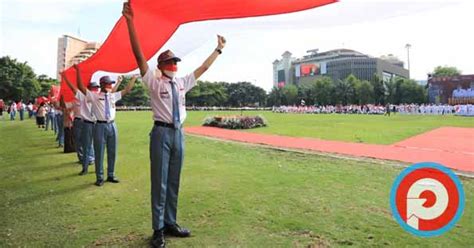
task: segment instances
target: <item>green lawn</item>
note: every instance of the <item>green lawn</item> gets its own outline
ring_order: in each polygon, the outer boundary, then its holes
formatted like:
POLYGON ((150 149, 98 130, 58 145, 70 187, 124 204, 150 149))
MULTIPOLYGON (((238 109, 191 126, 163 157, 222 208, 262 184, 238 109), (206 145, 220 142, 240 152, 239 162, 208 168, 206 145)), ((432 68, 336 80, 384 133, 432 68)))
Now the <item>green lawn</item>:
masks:
MULTIPOLYGON (((472 206, 474 194, 474 180, 462 179, 466 196, 466 207, 462 218, 455 228, 438 238, 417 238, 405 232, 391 217, 389 199, 390 186, 401 169, 390 166, 259 148, 187 136, 186 141, 186 156, 182 179, 178 218, 181 225, 188 227, 193 231, 193 237, 186 239, 168 239, 169 247, 285 247, 366 246, 467 247, 474 243, 474 210, 472 206)), ((105 245, 111 246, 146 247, 151 232, 149 179, 148 136, 151 126, 151 113, 119 113, 117 121, 120 139, 117 174, 123 181, 117 185, 106 184, 101 189, 93 185, 95 177, 92 173, 82 178, 76 175, 80 170, 74 154, 63 154, 56 148, 52 134, 35 128, 33 122, 0 122, 0 247, 75 247, 105 245)), ((323 116, 291 116, 289 120, 279 119, 285 115, 266 115, 274 129, 280 124, 276 120, 290 124, 296 118, 315 118, 314 123, 328 123, 335 118, 343 123, 343 116, 328 116, 326 122, 323 116)), ((190 113, 189 124, 199 124, 204 113, 190 113)), ((461 119, 449 118, 447 122, 439 121, 431 126, 443 123, 470 125, 461 119)), ((356 116, 346 116, 346 123, 354 123, 356 116)), ((394 125, 394 129, 401 130, 405 128, 394 125)), ((372 117, 383 122, 384 118, 372 117)))
MULTIPOLYGON (((244 112, 244 115, 249 115, 262 114, 269 122, 269 127, 251 130, 250 132, 273 134, 298 137, 310 137, 328 140, 333 140, 379 144, 391 144, 430 130, 444 126, 465 127, 474 127, 474 118, 453 116, 449 116, 393 115, 390 117, 379 115, 342 115, 334 114, 324 115, 302 114, 286 114, 267 112, 244 112)), ((237 111, 235 112, 189 112, 189 116, 188 125, 201 125, 205 116, 220 115, 230 115, 241 114, 237 111)))

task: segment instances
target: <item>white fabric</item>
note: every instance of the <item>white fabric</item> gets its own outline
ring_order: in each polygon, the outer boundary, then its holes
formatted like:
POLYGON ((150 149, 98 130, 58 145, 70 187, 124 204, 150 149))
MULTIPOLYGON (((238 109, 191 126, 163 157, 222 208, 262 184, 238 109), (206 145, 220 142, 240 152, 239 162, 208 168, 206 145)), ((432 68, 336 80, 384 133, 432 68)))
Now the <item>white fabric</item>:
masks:
MULTIPOLYGON (((91 103, 87 101, 86 96, 79 90, 78 89, 75 96, 79 105, 77 108, 78 108, 78 114, 74 114, 78 117, 84 120, 94 122, 97 120, 96 119, 92 112, 92 105, 91 103)), ((91 92, 91 94, 95 94, 97 93, 91 92)))
POLYGON ((92 112, 98 121, 110 121, 115 120, 116 108, 115 103, 120 100, 121 100, 122 96, 121 91, 113 93, 106 93, 102 92, 98 93, 99 94, 88 91, 87 89, 86 94, 86 100, 92 104, 92 112), (108 119, 106 118, 105 113, 105 95, 107 94, 109 98, 108 100, 110 111, 110 118, 108 119))
MULTIPOLYGON (((151 100, 151 105, 153 113, 153 118, 155 121, 159 121, 167 123, 173 123, 172 112, 173 101, 172 100, 172 91, 170 79, 165 77, 156 78, 152 70, 149 69, 143 77, 143 81, 149 91, 151 100)), ((179 95, 179 104, 180 122, 184 123, 186 117, 185 98, 186 93, 196 85, 196 80, 193 73, 191 73, 186 76, 181 78, 174 78, 173 80, 176 84, 178 88, 177 91, 179 95)))

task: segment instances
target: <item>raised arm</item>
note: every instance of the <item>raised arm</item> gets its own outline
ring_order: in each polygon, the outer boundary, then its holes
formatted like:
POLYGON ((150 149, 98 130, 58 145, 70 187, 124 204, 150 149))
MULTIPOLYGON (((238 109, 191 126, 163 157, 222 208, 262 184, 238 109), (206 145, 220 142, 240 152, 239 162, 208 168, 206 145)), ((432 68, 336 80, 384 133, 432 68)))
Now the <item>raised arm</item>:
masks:
POLYGON ((118 89, 123 79, 123 78, 122 76, 118 76, 117 81, 113 89, 112 88, 112 92, 117 92, 118 89))
POLYGON ((62 76, 66 82, 66 83, 71 90, 74 94, 75 95, 78 89, 77 88, 77 87, 72 84, 68 79, 65 73, 64 74, 64 70, 61 74, 62 76))
POLYGON ((123 8, 122 13, 126 20, 128 28, 130 41, 134 55, 142 76, 144 76, 148 69, 148 65, 146 60, 141 49, 136 33, 136 32, 133 20, 133 11, 130 4, 130 0, 128 2, 124 2, 123 4, 123 8))
POLYGON ((136 76, 133 76, 130 81, 127 85, 124 90, 121 91, 121 93, 122 97, 126 95, 131 92, 131 91, 133 88, 135 84, 135 82, 137 78, 136 76))
POLYGON ((218 45, 217 47, 211 54, 203 63, 203 64, 194 71, 194 76, 196 80, 206 71, 209 69, 209 68, 214 62, 218 56, 222 53, 222 49, 225 47, 226 41, 224 37, 219 35, 218 36, 218 45))
POLYGON ((66 109, 66 105, 64 100, 64 96, 62 94, 60 97, 60 106, 62 109, 66 109))
POLYGON ((85 96, 87 91, 87 90, 82 81, 82 78, 80 72, 79 66, 76 64, 74 64, 74 67, 76 71, 76 75, 78 88, 85 96))

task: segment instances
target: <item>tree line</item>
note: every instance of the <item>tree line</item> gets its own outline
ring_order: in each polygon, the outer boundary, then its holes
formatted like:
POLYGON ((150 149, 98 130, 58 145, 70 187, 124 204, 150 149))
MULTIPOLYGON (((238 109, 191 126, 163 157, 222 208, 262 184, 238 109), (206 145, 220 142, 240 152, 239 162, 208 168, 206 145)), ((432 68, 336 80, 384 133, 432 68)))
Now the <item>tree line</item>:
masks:
MULTIPOLYGON (((249 82, 239 82, 235 83, 199 81, 197 86, 187 93, 186 102, 187 106, 217 106, 230 107, 263 106, 298 105, 303 99, 307 105, 363 104, 378 104, 425 103, 427 99, 427 91, 426 86, 420 85, 414 80, 399 78, 394 78, 389 81, 384 81, 376 75, 372 81, 361 80, 352 75, 343 80, 333 80, 327 77, 320 77, 308 82, 297 85, 291 84, 281 88, 274 87, 267 95, 265 90, 249 82)), ((27 62, 20 62, 7 56, 0 57, 0 99, 17 101, 21 100, 26 101, 33 100, 39 96, 47 96, 52 85, 59 85, 58 81, 45 75, 37 76, 27 62)), ((123 99, 120 104, 130 106, 144 106, 149 105, 150 98, 144 84, 138 80, 132 92, 123 99)), ((453 76, 461 73, 456 67, 437 66, 431 76, 453 76)), ((127 85, 129 78, 125 77, 121 86, 127 85)))
POLYGON ((0 58, 0 98, 9 101, 16 101, 23 100, 24 102, 33 101, 39 96, 47 96, 50 90, 52 85, 57 85, 60 83, 55 79, 51 78, 46 75, 36 75, 31 67, 25 62, 20 62, 7 56, 5 56, 0 58))

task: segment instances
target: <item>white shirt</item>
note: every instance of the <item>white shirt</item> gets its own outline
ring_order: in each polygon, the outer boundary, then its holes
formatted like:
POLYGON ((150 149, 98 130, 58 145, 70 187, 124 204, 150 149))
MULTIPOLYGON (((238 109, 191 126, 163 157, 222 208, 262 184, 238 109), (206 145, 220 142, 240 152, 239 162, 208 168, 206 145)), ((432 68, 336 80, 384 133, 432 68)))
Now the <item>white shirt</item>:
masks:
POLYGON ((88 90, 86 92, 86 100, 92 104, 92 114, 96 117, 98 121, 111 121, 115 120, 116 108, 115 103, 119 101, 122 97, 121 91, 113 93, 106 93, 102 92, 98 93, 93 93, 88 90), (108 100, 108 104, 110 112, 110 118, 106 118, 106 108, 105 101, 107 96, 108 100))
MULTIPOLYGON (((155 121, 159 121, 167 123, 173 123, 172 108, 173 104, 171 83, 169 78, 164 77, 156 78, 152 70, 148 69, 143 78, 143 82, 148 88, 150 95, 151 105, 153 113, 153 118, 155 121)), ((184 77, 180 78, 174 78, 173 81, 175 82, 174 87, 177 86, 177 90, 179 97, 178 104, 179 102, 179 115, 181 124, 184 123, 186 117, 185 98, 186 93, 196 85, 196 80, 193 72, 184 77)))
MULTIPOLYGON (((78 107, 78 114, 76 114, 76 116, 88 121, 95 122, 96 120, 95 116, 92 113, 92 105, 89 101, 88 103, 86 97, 81 91, 78 90, 76 93, 75 97, 76 97, 78 104, 77 109, 78 107)), ((93 94, 96 94, 92 92, 90 92, 93 94)))

